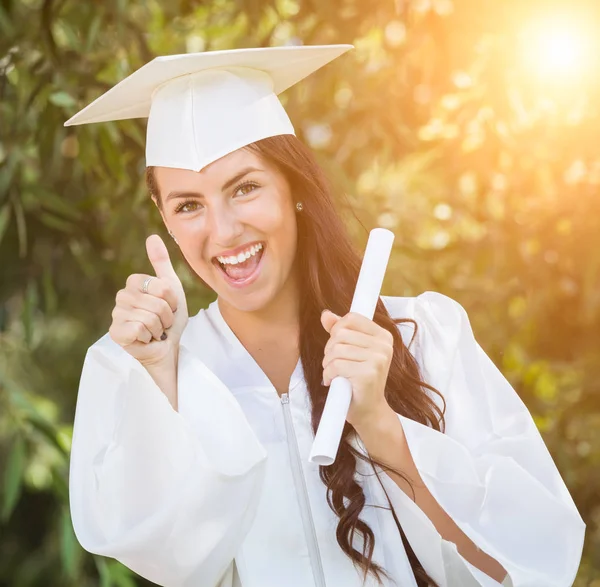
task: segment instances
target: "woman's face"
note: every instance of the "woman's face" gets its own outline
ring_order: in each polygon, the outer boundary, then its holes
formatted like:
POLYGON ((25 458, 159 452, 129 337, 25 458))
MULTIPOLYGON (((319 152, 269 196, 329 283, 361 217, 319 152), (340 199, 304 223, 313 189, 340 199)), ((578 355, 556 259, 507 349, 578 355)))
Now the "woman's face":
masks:
POLYGON ((162 203, 162 215, 166 226, 173 233, 184 256, 193 269, 220 297, 233 306, 243 311, 256 311, 271 302, 290 280, 296 251, 297 229, 294 205, 287 180, 279 170, 249 150, 240 149, 210 164, 199 172, 175 168, 156 167, 154 172, 162 203))

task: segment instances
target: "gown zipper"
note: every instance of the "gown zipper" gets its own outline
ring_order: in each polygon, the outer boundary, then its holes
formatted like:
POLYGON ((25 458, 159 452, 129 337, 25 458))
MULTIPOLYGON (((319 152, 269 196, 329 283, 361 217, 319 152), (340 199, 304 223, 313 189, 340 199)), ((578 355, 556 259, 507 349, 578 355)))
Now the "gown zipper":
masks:
POLYGON ((289 404, 289 394, 284 392, 281 396, 287 440, 293 479, 298 497, 304 533, 306 538, 313 576, 316 587, 326 587, 325 578, 312 515, 310 505, 306 483, 302 469, 300 454, 294 430, 289 404))

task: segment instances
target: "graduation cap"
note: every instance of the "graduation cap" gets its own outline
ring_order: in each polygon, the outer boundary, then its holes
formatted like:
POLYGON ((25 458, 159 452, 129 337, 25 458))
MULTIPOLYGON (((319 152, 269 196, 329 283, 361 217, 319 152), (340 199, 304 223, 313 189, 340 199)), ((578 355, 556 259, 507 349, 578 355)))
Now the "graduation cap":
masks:
POLYGON ((147 117, 146 165, 180 168, 198 171, 223 156, 258 140, 272 136, 296 133, 277 95, 352 48, 347 45, 292 46, 214 51, 157 57, 117 84, 68 120, 65 126, 126 119, 147 117))

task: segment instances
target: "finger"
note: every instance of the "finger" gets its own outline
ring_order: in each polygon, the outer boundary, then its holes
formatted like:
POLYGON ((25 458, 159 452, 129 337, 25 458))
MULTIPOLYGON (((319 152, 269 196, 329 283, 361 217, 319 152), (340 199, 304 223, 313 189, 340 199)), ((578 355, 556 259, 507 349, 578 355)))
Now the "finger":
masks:
POLYGON ((144 343, 149 343, 153 339, 152 335, 145 325, 139 322, 128 321, 117 325, 119 326, 109 328, 109 333, 112 339, 118 344, 123 347, 130 345, 137 341, 144 343))
POLYGON ((141 322, 156 340, 160 340, 165 330, 159 317, 153 313, 143 309, 133 308, 128 313, 128 322, 141 322))
POLYGON ((336 332, 335 336, 331 336, 327 342, 324 349, 324 355, 328 352, 334 344, 339 343, 351 344, 355 346, 366 348, 371 348, 374 343, 374 338, 371 336, 359 331, 344 328, 336 332))
POLYGON ((342 328, 346 328, 363 332, 372 336, 376 336, 380 334, 381 327, 372 320, 358 313, 350 312, 341 318, 333 327, 331 331, 331 335, 342 328))
POLYGON ((332 328, 340 319, 340 317, 327 309, 322 312, 321 317, 321 322, 324 328, 327 332, 331 332, 332 328))
POLYGON ((386 330, 381 328, 376 336, 359 331, 345 328, 331 335, 324 348, 324 354, 327 354, 337 343, 344 343, 370 350, 370 351, 387 355, 393 352, 393 336, 386 330))
POLYGON ((152 295, 139 294, 139 295, 132 296, 131 308, 143 310, 151 313, 159 317, 163 330, 170 328, 174 321, 174 314, 172 308, 166 300, 152 295))
POLYGON ((131 337, 133 342, 137 341, 148 344, 153 341, 153 335, 144 323, 136 321, 131 321, 124 323, 130 330, 132 334, 131 337))
POLYGON ((160 236, 156 234, 152 234, 145 240, 147 255, 152 265, 157 277, 166 277, 171 278, 175 273, 171 263, 167 248, 160 236))
POLYGON ((157 277, 161 278, 174 279, 180 281, 172 265, 167 248, 159 235, 153 234, 146 239, 146 248, 149 259, 155 271, 157 277))
POLYGON ((349 379, 361 374, 365 368, 363 362, 351 361, 339 358, 331 362, 330 362, 323 372, 323 380, 326 386, 330 385, 331 381, 336 377, 343 377, 349 379))
POLYGON ((173 312, 177 310, 178 306, 178 298, 176 293, 173 288, 165 279, 161 279, 154 276, 150 276, 143 274, 133 274, 128 277, 125 290, 121 290, 117 295, 117 303, 124 306, 137 307, 141 304, 140 300, 140 296, 146 297, 150 296, 165 300, 168 304, 173 312), (152 277, 147 287, 147 293, 142 292, 144 283, 148 277, 152 277))
POLYGON ((324 356, 322 365, 325 370, 329 364, 333 361, 341 359, 356 362, 364 362, 370 360, 373 352, 369 349, 346 344, 340 343, 334 345, 330 351, 324 356))

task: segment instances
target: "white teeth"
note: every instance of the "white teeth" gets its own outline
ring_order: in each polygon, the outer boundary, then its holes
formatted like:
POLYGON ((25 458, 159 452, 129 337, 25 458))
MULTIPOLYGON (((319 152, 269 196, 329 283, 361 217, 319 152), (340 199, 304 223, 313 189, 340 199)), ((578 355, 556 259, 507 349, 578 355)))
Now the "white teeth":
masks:
POLYGON ((263 248, 262 242, 261 244, 251 246, 249 249, 241 253, 236 256, 230 256, 226 257, 218 256, 217 259, 220 263, 225 264, 232 264, 234 265, 242 262, 246 260, 251 256, 253 256, 263 248))

